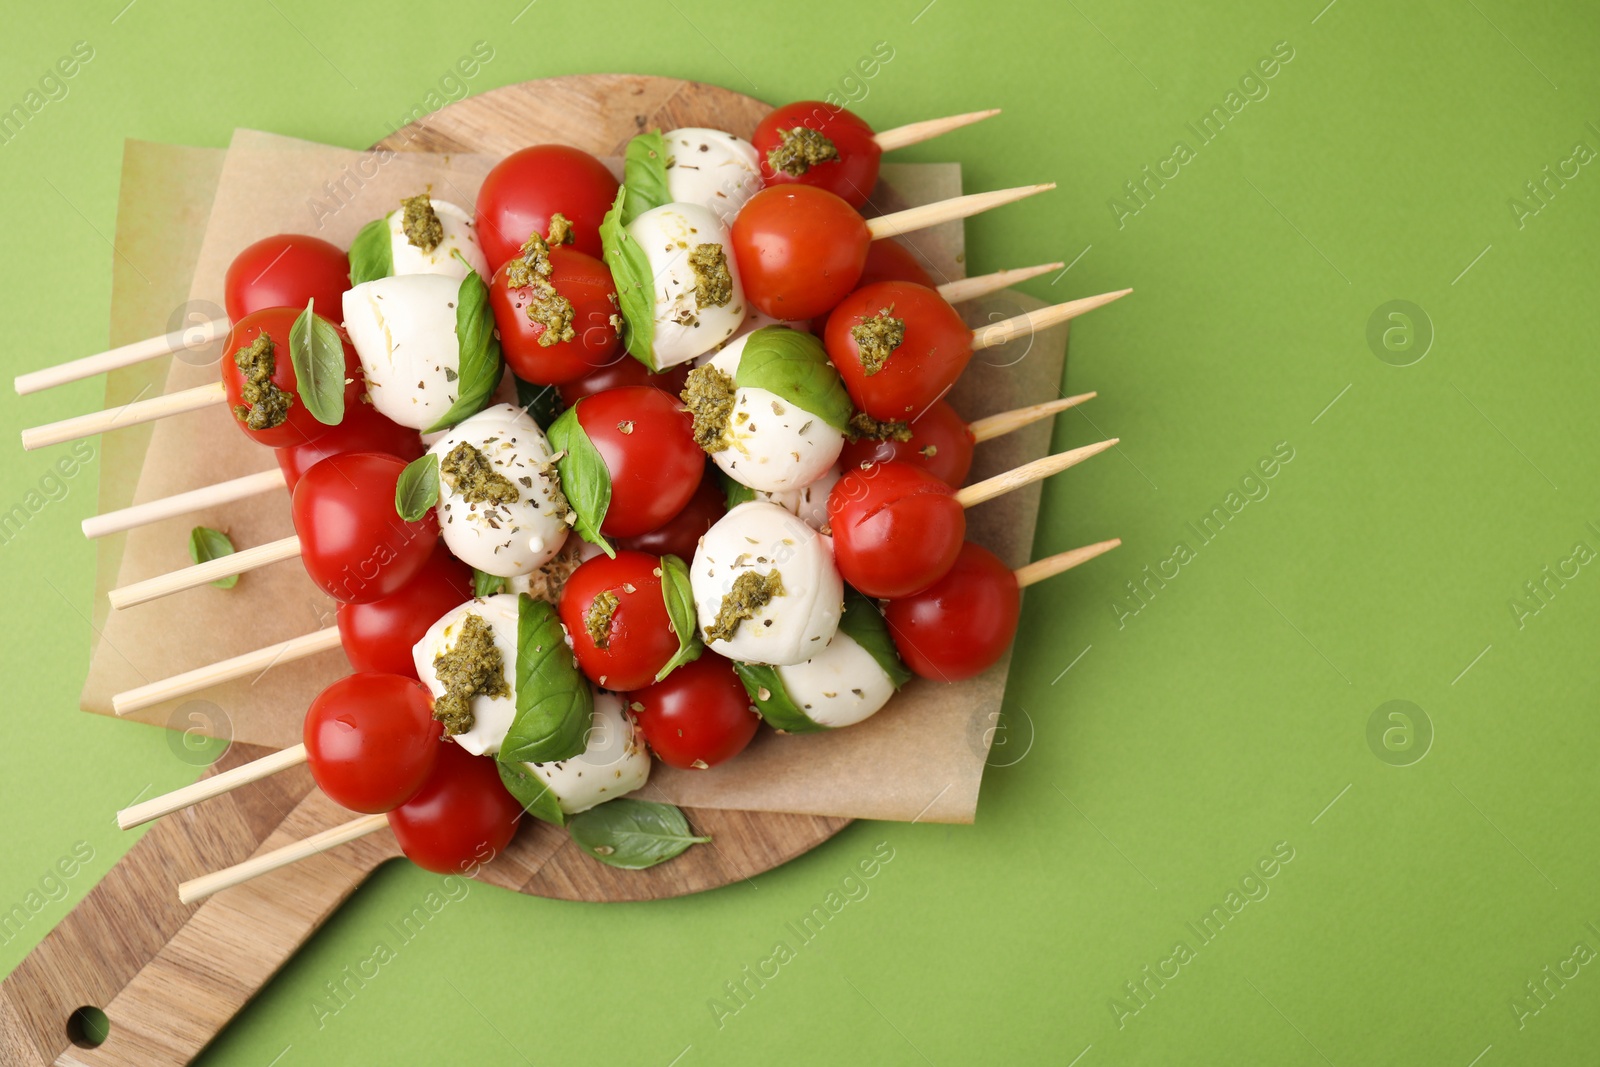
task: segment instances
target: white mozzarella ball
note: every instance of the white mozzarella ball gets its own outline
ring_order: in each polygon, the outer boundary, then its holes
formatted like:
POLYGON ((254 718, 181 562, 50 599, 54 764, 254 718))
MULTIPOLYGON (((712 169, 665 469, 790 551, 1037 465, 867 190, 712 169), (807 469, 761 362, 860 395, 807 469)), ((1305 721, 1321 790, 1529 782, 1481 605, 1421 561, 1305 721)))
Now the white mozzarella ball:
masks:
POLYGON ((794 514, 814 530, 825 533, 828 526, 827 503, 832 490, 842 476, 842 471, 835 465, 808 485, 777 492, 756 491, 756 498, 775 504, 794 514))
POLYGON ((493 697, 480 693, 472 697, 470 706, 474 719, 472 729, 452 736, 453 741, 474 755, 493 755, 497 752, 515 717, 516 709, 515 678, 519 609, 519 598, 513 594, 500 594, 490 597, 471 600, 453 609, 434 623, 413 649, 413 660, 419 678, 437 699, 445 695, 446 687, 440 680, 434 665, 435 657, 453 650, 467 616, 476 615, 490 628, 494 645, 502 657, 506 691, 503 695, 493 697))
POLYGON ((625 711, 622 699, 613 693, 595 690, 592 724, 585 736, 586 749, 577 756, 558 762, 524 764, 528 771, 544 781, 564 814, 576 814, 642 787, 648 779, 652 760, 642 737, 625 711))
POLYGON ((735 506, 703 536, 691 566, 691 588, 703 637, 716 621, 725 599, 741 574, 777 574, 784 590, 739 624, 730 637, 708 638, 708 647, 727 658, 754 663, 781 665, 800 663, 818 654, 835 634, 842 610, 843 584, 833 561, 831 542, 784 509, 768 502, 752 501, 735 506))
POLYGON ((456 330, 457 281, 441 274, 415 274, 376 279, 353 287, 343 295, 344 326, 361 363, 370 398, 379 412, 398 424, 421 431, 433 426, 448 413, 458 399, 459 348, 456 330))
POLYGON ((486 259, 478 243, 472 216, 455 204, 430 198, 430 203, 441 225, 443 237, 433 251, 426 251, 411 243, 404 231, 404 210, 398 210, 388 215, 393 275, 429 274, 444 275, 459 281, 466 276, 469 266, 487 282, 490 276, 486 259), (466 265, 455 255, 459 252, 466 265))
POLYGON ((666 172, 668 191, 673 201, 696 204, 709 208, 727 225, 731 226, 736 214, 763 185, 757 150, 749 142, 725 132, 706 128, 681 128, 662 134, 667 154, 666 172))
POLYGON ((775 668, 792 703, 820 726, 834 728, 852 725, 872 716, 886 704, 895 691, 893 682, 870 653, 845 632, 839 630, 820 654, 803 663, 775 668))
MULTIPOLYGON (((714 463, 736 481, 762 492, 782 492, 806 486, 824 476, 836 464, 844 445, 844 434, 818 416, 765 389, 739 386, 723 440, 727 446, 710 454, 714 463)), ((709 359, 708 364, 735 380, 749 335, 733 341, 709 359)))
POLYGON ((543 431, 526 411, 508 403, 490 407, 456 425, 428 450, 440 461, 438 520, 447 548, 461 561, 485 573, 501 576, 527 575, 556 555, 568 534, 567 507, 552 460, 552 452, 543 431), (509 481, 519 497, 514 503, 470 502, 444 468, 451 452, 464 443, 486 457, 493 470, 509 481))
POLYGON ((732 337, 745 318, 746 306, 728 229, 710 209, 694 203, 668 203, 639 215, 626 229, 644 252, 654 281, 654 335, 652 353, 658 370, 690 361, 732 337), (725 304, 700 307, 696 293, 696 275, 689 258, 696 248, 708 244, 721 246, 732 283, 730 296, 725 304))

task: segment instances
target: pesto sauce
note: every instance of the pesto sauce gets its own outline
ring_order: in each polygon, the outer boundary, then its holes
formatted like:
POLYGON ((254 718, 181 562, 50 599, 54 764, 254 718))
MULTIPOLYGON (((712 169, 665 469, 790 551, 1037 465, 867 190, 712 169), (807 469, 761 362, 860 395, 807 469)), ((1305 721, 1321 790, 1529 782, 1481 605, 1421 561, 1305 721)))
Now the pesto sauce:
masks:
POLYGON ((795 127, 787 130, 779 130, 780 144, 768 151, 768 163, 772 170, 781 172, 792 177, 799 177, 805 174, 812 165, 839 159, 837 147, 822 133, 806 127, 795 127))
POLYGON ((694 440, 705 452, 714 453, 730 447, 725 435, 735 404, 736 384, 730 376, 709 363, 690 371, 680 397, 692 415, 694 440))
POLYGON ((448 453, 440 465, 441 474, 453 490, 469 504, 487 503, 501 505, 516 503, 520 498, 517 488, 509 479, 494 469, 492 463, 484 453, 467 442, 460 442, 448 453))
POLYGON ((546 241, 549 246, 559 246, 573 243, 575 239, 574 228, 572 222, 562 214, 558 212, 552 215, 550 219, 546 241))
POLYGON ((864 412, 857 411, 852 415, 846 429, 846 436, 852 443, 862 439, 883 440, 893 440, 899 442, 908 442, 913 435, 907 422, 877 420, 864 412))
POLYGON ((620 603, 620 599, 614 591, 607 589, 596 595, 585 614, 584 621, 585 628, 595 647, 604 650, 609 644, 612 620, 616 610, 620 603))
POLYGON ((717 616, 712 625, 704 628, 706 641, 731 640, 742 622, 753 617, 774 598, 785 595, 781 575, 776 571, 763 574, 747 569, 734 580, 731 590, 723 598, 717 616))
POLYGON ((558 213, 552 217, 548 239, 536 233, 530 235, 522 248, 520 257, 507 262, 505 269, 508 288, 529 290, 526 312, 530 321, 545 326, 537 341, 543 347, 574 340, 577 336, 574 328, 575 308, 549 281, 554 267, 549 257, 551 246, 569 242, 572 238, 570 222, 558 213))
POLYGON ((233 412, 236 418, 250 430, 268 430, 284 424, 295 397, 275 384, 271 379, 275 371, 274 342, 264 330, 256 338, 249 347, 236 351, 234 361, 243 374, 243 382, 240 395, 245 404, 235 406, 233 412))
POLYGON ((859 359, 865 374, 870 376, 880 371, 892 353, 903 343, 905 335, 905 320, 892 317, 893 306, 880 309, 877 316, 863 321, 850 329, 850 334, 857 346, 859 359))
POLYGON ((479 615, 470 613, 462 618, 459 636, 451 648, 435 656, 433 666, 438 679, 446 687, 446 693, 435 701, 434 717, 444 724, 446 734, 451 736, 471 730, 475 721, 470 702, 478 694, 494 697, 509 695, 510 689, 504 675, 504 658, 493 640, 493 630, 479 615))
POLYGON ((426 253, 432 253, 443 240, 443 227, 432 205, 428 192, 402 200, 403 212, 402 229, 410 244, 426 253))
POLYGON ((688 261, 695 278, 695 292, 697 309, 703 309, 709 306, 725 307, 732 298, 732 278, 727 264, 725 248, 719 243, 703 243, 696 246, 689 254, 688 261))

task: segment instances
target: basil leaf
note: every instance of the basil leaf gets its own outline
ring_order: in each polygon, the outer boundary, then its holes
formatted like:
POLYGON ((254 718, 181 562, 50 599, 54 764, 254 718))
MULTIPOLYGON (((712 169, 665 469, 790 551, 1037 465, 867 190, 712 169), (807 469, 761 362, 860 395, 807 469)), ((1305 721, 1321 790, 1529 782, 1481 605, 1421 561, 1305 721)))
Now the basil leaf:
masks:
POLYGON ((587 854, 605 864, 627 870, 645 869, 674 858, 694 844, 710 842, 710 837, 694 835, 680 809, 671 805, 622 797, 571 817, 567 826, 572 840, 587 854))
POLYGON ((523 763, 496 762, 502 782, 508 790, 522 805, 526 812, 538 819, 558 826, 565 825, 566 819, 557 799, 546 782, 523 763))
MULTIPOLYGON (((189 542, 189 553, 194 563, 199 564, 234 554, 235 548, 228 536, 220 531, 198 525, 191 530, 189 542)), ((236 586, 240 575, 234 574, 216 580, 209 584, 220 588, 229 589, 236 586)))
POLYGON ((582 538, 601 547, 612 558, 616 553, 600 532, 600 527, 609 508, 611 497, 611 476, 603 458, 578 420, 578 405, 564 412, 552 423, 547 432, 549 443, 559 458, 555 461, 563 492, 577 517, 575 528, 582 538))
POLYGON ((500 381, 503 368, 500 345, 494 334, 495 325, 488 299, 488 289, 476 271, 469 269, 460 285, 456 309, 456 332, 458 344, 458 399, 442 419, 424 432, 431 433, 448 428, 483 409, 500 381))
POLYGON ((558 389, 554 386, 533 384, 513 375, 519 406, 529 413, 542 430, 548 430, 551 424, 563 409, 563 402, 558 389))
POLYGON ((624 229, 628 188, 624 184, 619 190, 613 206, 603 219, 599 229, 603 247, 603 257, 611 273, 616 289, 620 312, 624 320, 623 339, 629 353, 653 371, 658 371, 653 354, 655 296, 653 275, 645 251, 624 229))
POLYGON ((724 472, 719 472, 722 482, 726 508, 730 510, 739 504, 757 499, 755 490, 730 477, 724 472))
POLYGON ((429 452, 408 464, 402 471, 397 483, 395 494, 395 506, 397 514, 407 522, 419 521, 439 500, 439 462, 437 454, 429 452))
POLYGON ((854 640, 873 658, 898 691, 913 675, 899 657, 884 618, 876 604, 855 590, 847 587, 843 610, 838 629, 854 640))
POLYGON ((474 596, 479 598, 511 592, 509 580, 502 576, 491 575, 486 572, 474 568, 474 596))
POLYGON ((499 760, 543 763, 569 759, 583 752, 586 746, 586 735, 592 721, 593 701, 591 688, 579 670, 553 606, 522 593, 519 599, 518 645, 516 667, 516 714, 498 753, 499 760))
POLYGON ((681 558, 671 554, 660 557, 663 596, 668 614, 670 627, 679 640, 678 650, 654 677, 658 683, 678 667, 698 659, 704 647, 699 635, 696 610, 687 566, 681 558))
POLYGON ((814 721, 796 705, 787 690, 777 669, 771 666, 745 663, 735 661, 733 665, 756 709, 765 721, 775 729, 794 734, 819 732, 830 728, 814 721))
POLYGON ((853 407, 840 377, 828 359, 823 343, 812 335, 780 326, 769 326, 752 332, 746 342, 734 377, 737 387, 766 389, 841 431, 846 430, 853 412, 853 407))
POLYGON ((340 424, 343 418, 346 365, 342 338, 333 323, 315 313, 313 299, 292 325, 290 332, 290 356, 296 378, 296 391, 309 412, 322 424, 332 426, 340 424))
POLYGON ((393 272, 391 234, 388 215, 372 221, 362 228, 352 242, 348 255, 350 270, 349 276, 352 287, 370 281, 391 276, 393 272))
POLYGON ((630 224, 642 213, 672 201, 666 174, 667 154, 665 143, 659 130, 632 137, 625 150, 624 183, 629 193, 621 214, 621 220, 624 225, 630 224))

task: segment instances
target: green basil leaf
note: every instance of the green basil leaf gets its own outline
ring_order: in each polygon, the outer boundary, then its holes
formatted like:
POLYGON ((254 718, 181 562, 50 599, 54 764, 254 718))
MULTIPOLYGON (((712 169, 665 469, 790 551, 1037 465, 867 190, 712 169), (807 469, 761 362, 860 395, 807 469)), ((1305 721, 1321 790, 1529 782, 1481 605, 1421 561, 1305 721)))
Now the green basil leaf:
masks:
POLYGON ((814 721, 799 708, 788 693, 776 668, 770 666, 737 662, 733 665, 755 707, 764 720, 775 729, 794 734, 819 732, 830 728, 814 721))
POLYGON ((823 343, 812 335, 780 326, 768 326, 753 332, 746 341, 735 376, 736 386, 766 389, 841 431, 847 429, 854 408, 840 377, 828 359, 823 343))
POLYGON ((667 154, 665 143, 659 130, 637 135, 629 141, 625 152, 624 183, 629 193, 622 210, 621 220, 624 225, 629 224, 642 213, 672 201, 666 174, 667 154))
POLYGON ((655 296, 653 275, 645 251, 624 229, 628 188, 624 184, 619 190, 613 206, 603 219, 600 228, 604 259, 615 284, 620 312, 624 320, 623 339, 629 353, 653 371, 658 371, 653 354, 655 296))
POLYGON ((509 580, 502 576, 491 575, 486 572, 474 568, 474 597, 486 597, 511 592, 509 580))
POLYGON ((563 409, 563 402, 558 389, 554 386, 533 384, 513 375, 519 406, 529 413, 542 430, 547 430, 563 409))
POLYGON ((460 285, 456 309, 456 332, 458 343, 458 399, 445 416, 425 432, 431 433, 451 427, 483 409, 500 381, 503 368, 500 345, 494 334, 495 325, 488 299, 488 289, 476 271, 469 269, 460 285))
MULTIPOLYGON (((193 562, 197 564, 234 554, 235 548, 228 536, 220 531, 202 526, 192 528, 189 540, 189 553, 193 562)), ((230 589, 237 585, 240 575, 233 574, 209 583, 219 588, 230 589)))
POLYGON ((346 365, 342 338, 333 323, 315 313, 313 299, 293 324, 290 331, 290 355, 296 378, 296 389, 300 399, 312 416, 324 425, 333 426, 340 424, 343 420, 346 365))
POLYGON ((726 473, 719 470, 719 475, 722 482, 726 508, 730 510, 740 504, 757 499, 755 490, 730 477, 726 473))
POLYGON ((611 557, 615 556, 614 550, 599 531, 609 507, 611 498, 611 476, 603 458, 578 419, 578 404, 564 412, 550 426, 547 435, 551 447, 559 457, 556 464, 563 493, 577 517, 574 529, 586 540, 601 547, 611 557))
POLYGON ((388 216, 383 216, 369 223, 361 229, 351 244, 348 255, 350 266, 350 280, 352 287, 370 281, 391 276, 393 272, 391 234, 388 216))
POLYGON ((502 782, 528 813, 538 819, 558 826, 565 825, 567 818, 560 808, 558 801, 546 782, 523 763, 496 762, 502 782))
POLYGON ((397 514, 407 522, 419 521, 439 500, 439 462, 437 454, 429 452, 408 464, 403 470, 398 480, 395 493, 395 505, 397 514))
POLYGON ((554 762, 578 756, 586 748, 586 735, 592 723, 593 701, 591 687, 579 670, 553 606, 522 593, 519 599, 518 645, 516 666, 516 714, 498 753, 499 760, 510 762, 554 762))
POLYGON ((697 659, 703 650, 687 564, 680 558, 671 554, 660 557, 660 567, 662 574, 662 590, 672 632, 678 637, 679 646, 677 651, 655 676, 655 681, 659 682, 678 667, 697 659))
POLYGON ((605 864, 627 870, 645 869, 674 858, 694 844, 710 842, 711 837, 694 835, 680 809, 672 805, 621 797, 569 818, 568 829, 572 840, 587 854, 605 864))
POLYGON ((898 655, 884 618, 875 603, 853 589, 847 588, 843 610, 838 629, 854 640, 868 652, 891 681, 895 689, 901 688, 913 676, 898 655))

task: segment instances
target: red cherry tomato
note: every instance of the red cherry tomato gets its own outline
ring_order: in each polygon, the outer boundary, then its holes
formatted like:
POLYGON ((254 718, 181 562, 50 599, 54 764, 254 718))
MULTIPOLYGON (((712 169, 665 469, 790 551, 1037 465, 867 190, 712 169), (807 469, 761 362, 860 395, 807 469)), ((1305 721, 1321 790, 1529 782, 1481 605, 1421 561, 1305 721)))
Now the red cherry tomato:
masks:
POLYGON ((573 307, 572 327, 576 336, 571 340, 540 344, 547 327, 528 316, 532 288, 509 288, 505 264, 496 270, 490 285, 490 299, 506 362, 518 377, 535 384, 548 385, 564 383, 610 363, 615 357, 619 337, 611 319, 617 314, 615 288, 609 271, 599 259, 565 247, 556 247, 549 254, 552 271, 547 280, 573 307))
POLYGON ((849 204, 832 193, 803 184, 764 189, 749 200, 736 217, 732 229, 732 241, 742 283, 749 302, 763 313, 782 320, 807 320, 828 311, 857 286, 871 241, 866 222, 849 204))
POLYGON ((342 294, 350 288, 348 257, 340 247, 313 236, 286 234, 265 238, 245 248, 231 263, 225 275, 224 300, 228 317, 235 323, 249 314, 268 308, 287 307, 302 310, 313 300, 316 312, 336 323, 342 321, 342 294))
POLYGON ((952 488, 958 488, 964 484, 971 466, 975 441, 967 423, 950 405, 941 399, 936 401, 909 425, 912 436, 906 441, 863 438, 846 444, 839 460, 845 470, 894 461, 905 462, 926 470, 952 488))
POLYGON ((395 594, 369 603, 341 603, 337 610, 337 622, 344 652, 356 671, 378 671, 415 678, 416 672, 412 650, 436 620, 474 596, 473 571, 455 558, 441 541, 436 544, 422 569, 395 594))
MULTIPOLYGON (((331 428, 316 419, 297 395, 297 381, 290 353, 289 335, 293 323, 304 308, 277 307, 254 312, 235 322, 228 336, 220 364, 221 377, 228 406, 236 425, 254 441, 276 448, 303 444, 326 434, 331 428), (266 334, 273 343, 273 370, 270 380, 277 388, 290 394, 286 417, 279 425, 268 428, 252 429, 239 416, 240 407, 250 408, 243 399, 244 375, 235 358, 237 353, 252 346, 261 334, 266 334)), ((347 412, 357 405, 364 389, 358 356, 340 330, 345 355, 345 377, 344 404, 347 412)))
POLYGON ((632 537, 655 529, 672 519, 684 508, 700 484, 706 467, 704 453, 693 439, 691 415, 677 398, 656 388, 635 386, 608 390, 583 399, 575 407, 577 419, 605 461, 611 480, 611 500, 600 531, 607 536, 632 537))
POLYGON ((682 510, 664 525, 646 533, 631 537, 614 539, 614 545, 620 550, 640 551, 656 555, 675 555, 686 561, 692 559, 701 538, 726 511, 725 496, 717 480, 709 476, 704 476, 699 487, 682 510))
POLYGON ((886 598, 907 596, 930 586, 946 573, 960 551, 966 531, 965 515, 950 486, 922 468, 898 461, 847 470, 828 496, 829 525, 833 536, 835 561, 844 580, 867 596, 886 598))
POLYGON ((563 145, 539 145, 516 151, 495 165, 482 182, 476 203, 476 231, 491 270, 496 272, 503 263, 517 255, 530 233, 547 234, 551 216, 559 212, 573 224, 574 248, 597 259, 603 256, 598 226, 616 198, 619 182, 597 158, 576 148, 563 145))
POLYGON ((672 630, 662 591, 661 558, 641 552, 621 551, 613 558, 600 555, 583 562, 571 575, 560 593, 559 616, 569 635, 579 667, 587 677, 603 688, 625 691, 647 687, 679 649, 679 639, 672 630), (589 624, 592 606, 603 593, 617 598, 605 628, 603 647, 592 635, 589 624))
POLYGON ((883 238, 871 242, 866 261, 858 286, 863 286, 882 281, 906 281, 935 289, 936 283, 921 263, 904 245, 892 238, 883 238))
POLYGON ((884 613, 896 647, 908 667, 918 675, 946 683, 973 677, 1000 660, 1016 633, 1020 607, 1020 591, 1013 573, 992 552, 970 542, 963 545, 952 569, 931 587, 910 597, 889 601, 884 613))
POLYGON ((909 282, 890 281, 863 287, 843 298, 828 319, 825 340, 827 351, 857 408, 882 421, 904 421, 918 418, 955 383, 972 356, 972 334, 957 312, 932 289, 909 282), (904 323, 904 338, 875 373, 868 374, 861 361, 858 344, 850 332, 856 325, 885 314, 904 323))
POLYGON ((685 363, 660 373, 651 372, 643 363, 619 352, 604 366, 562 384, 559 389, 563 403, 569 407, 584 397, 622 386, 652 386, 675 396, 680 394, 693 367, 693 363, 685 363))
POLYGON ((682 769, 708 768, 733 757, 744 749, 756 733, 761 720, 728 659, 706 650, 698 659, 676 669, 662 681, 628 694, 641 732, 655 755, 668 765, 682 769))
POLYGON ((865 203, 877 181, 881 151, 868 124, 850 111, 822 101, 798 101, 773 110, 758 125, 751 139, 760 156, 763 179, 768 186, 798 183, 825 189, 858 208, 865 203), (784 133, 801 127, 820 134, 832 144, 836 158, 806 166, 801 174, 792 174, 774 167, 772 155, 782 147, 784 133))
POLYGON ((386 673, 357 673, 336 681, 313 699, 304 721, 303 736, 309 768, 316 783, 333 801, 362 814, 387 812, 406 802, 420 789, 435 765, 443 726, 433 716, 433 700, 427 689, 414 679, 386 673))
POLYGON ((291 493, 307 469, 329 456, 349 452, 377 452, 396 456, 408 462, 420 457, 424 451, 418 431, 397 424, 382 415, 370 404, 359 401, 348 406, 340 425, 330 428, 311 442, 277 449, 276 456, 291 493))
POLYGON ((434 768, 419 791, 408 801, 388 813, 388 821, 406 857, 419 866, 438 874, 468 874, 503 851, 512 839, 523 810, 519 802, 504 788, 493 758, 473 756, 452 742, 441 743, 434 768))
POLYGON ((331 457, 310 468, 297 484, 292 500, 292 516, 306 571, 324 592, 343 603, 367 603, 398 593, 426 564, 438 537, 438 526, 432 509, 415 523, 402 520, 395 510, 395 489, 406 462, 396 457, 374 453, 347 453, 331 457))

